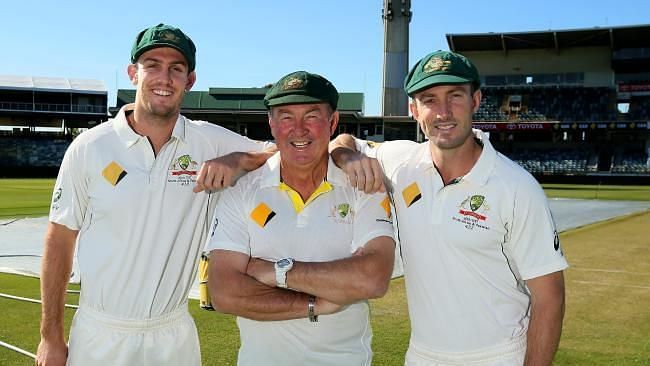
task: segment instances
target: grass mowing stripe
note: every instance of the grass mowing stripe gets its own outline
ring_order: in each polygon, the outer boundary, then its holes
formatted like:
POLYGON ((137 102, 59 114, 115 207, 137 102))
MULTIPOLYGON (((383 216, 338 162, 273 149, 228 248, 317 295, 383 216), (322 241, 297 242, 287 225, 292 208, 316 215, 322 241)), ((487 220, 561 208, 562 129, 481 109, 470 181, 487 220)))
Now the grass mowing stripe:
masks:
MULTIPOLYGON (((646 273, 650 260, 650 253, 647 249, 647 228, 650 221, 650 211, 560 234, 562 245, 571 265, 566 272, 567 304, 563 334, 554 365, 650 365, 650 307, 650 291, 640 288, 613 286, 597 286, 586 282, 604 282, 611 281, 628 286, 643 286, 647 281, 646 277, 635 276, 635 272, 646 273), (580 271, 580 267, 588 269, 602 269, 606 271, 580 271), (607 271, 624 271, 627 273, 611 273, 607 271)), ((371 301, 373 336, 374 366, 402 365, 410 332, 403 279, 392 280, 389 292, 384 298, 371 301)), ((189 309, 196 322, 201 342, 204 365, 234 365, 239 345, 239 336, 234 317, 199 309, 198 302, 191 299, 189 309)), ((0 308, 4 309, 3 325, 0 329, 0 338, 21 348, 35 352, 39 337, 39 306, 34 304, 21 304, 0 298, 0 308)), ((22 296, 38 297, 38 279, 0 273, 0 289, 22 296)), ((24 356, 0 349, 0 365, 28 365, 24 356)), ((66 310, 66 333, 73 312, 66 310)), ((67 302, 72 302, 69 293, 67 302)))
POLYGON ((0 179, 0 218, 23 217, 32 217, 45 216, 48 214, 52 192, 55 181, 54 179, 0 179))
POLYGON ((541 184, 548 197, 570 198, 589 199, 616 200, 650 201, 650 187, 646 186, 625 186, 603 185, 580 185, 558 184, 541 184))
MULTIPOLYGON (((28 217, 47 216, 49 209, 55 179, 0 179, 0 218, 5 219, 20 217, 28 217)), ((542 184, 547 196, 553 198, 570 198, 593 199, 650 201, 650 186, 622 186, 600 185, 576 185, 542 184)))
POLYGON ((650 289, 650 286, 626 285, 628 284, 607 283, 592 281, 587 281, 573 280, 574 283, 593 285, 604 286, 613 286, 624 287, 642 289, 650 289))
MULTIPOLYGON (((587 281, 602 282, 610 280, 611 273, 574 270, 570 267, 567 272, 567 306, 563 336, 554 365, 650 365, 650 303, 650 292, 645 289, 610 286, 596 286, 575 281, 587 281)), ((569 231, 560 235, 563 247, 572 266, 646 273, 650 262, 647 246, 647 228, 650 223, 650 213, 643 213, 569 231)), ((391 282, 389 293, 384 298, 372 301, 373 350, 375 354, 373 365, 402 365, 410 332, 402 278, 391 282)), ((204 365, 234 365, 239 344, 239 335, 233 316, 200 310, 197 301, 190 300, 190 311, 197 323, 201 344, 204 365)), ((26 213, 26 209, 16 210, 22 205, 35 207, 32 216, 46 216, 49 209, 53 179, 0 180, 0 217, 23 217, 15 212, 26 213)), ((0 329, 0 339, 35 353, 39 338, 40 305, 32 304, 17 305, 16 300, 0 299, 0 306, 4 311, 3 325, 0 329)), ((650 186, 596 186, 544 185, 548 197, 631 200, 650 201, 650 186)), ((0 287, 3 291, 27 297, 40 297, 38 279, 4 274, 0 274, 0 287)), ((29 365, 24 356, 0 348, 0 365, 29 365)), ((69 309, 65 314, 65 328, 67 333, 73 312, 69 309)), ((642 286, 632 278, 624 278, 621 283, 631 286, 642 286)), ((69 302, 77 301, 78 295, 68 294, 69 302)))

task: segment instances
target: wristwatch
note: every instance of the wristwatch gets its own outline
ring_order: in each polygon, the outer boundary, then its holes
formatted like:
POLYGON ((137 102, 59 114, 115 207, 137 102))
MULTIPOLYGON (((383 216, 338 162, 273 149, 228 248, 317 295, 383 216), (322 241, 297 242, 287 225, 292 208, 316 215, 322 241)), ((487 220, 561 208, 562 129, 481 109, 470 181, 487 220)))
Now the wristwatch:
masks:
POLYGON ((287 288, 287 282, 286 280, 288 271, 291 270, 294 264, 294 258, 284 258, 275 262, 276 286, 282 288, 287 288))

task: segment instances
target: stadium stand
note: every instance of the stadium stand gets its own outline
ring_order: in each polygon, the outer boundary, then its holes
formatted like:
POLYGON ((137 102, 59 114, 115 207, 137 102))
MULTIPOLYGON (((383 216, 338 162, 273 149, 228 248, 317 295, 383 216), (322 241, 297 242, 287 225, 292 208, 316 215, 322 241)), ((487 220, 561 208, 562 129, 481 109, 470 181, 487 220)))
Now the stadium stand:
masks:
POLYGON ((0 151, 0 176, 30 177, 35 176, 54 176, 57 171, 66 149, 75 134, 81 129, 87 129, 108 119, 107 108, 108 93, 102 82, 97 80, 74 79, 47 77, 0 75, 0 151), (44 127, 55 131, 46 132, 44 127))
POLYGON ((43 136, 33 135, 21 138, 13 137, 0 137, 0 167, 29 167, 36 168, 49 167, 58 168, 65 152, 71 141, 71 138, 63 136, 55 137, 49 134, 43 136))
POLYGON ((489 133, 491 140, 497 149, 517 162, 542 181, 561 181, 568 176, 583 181, 616 181, 620 183, 650 183, 650 25, 635 25, 634 26, 530 32, 463 34, 446 34, 449 49, 467 55, 477 66, 482 76, 483 105, 475 115, 475 126, 489 133))
POLYGON ((650 174, 650 159, 646 153, 638 151, 632 151, 630 152, 626 152, 615 157, 612 164, 611 173, 637 174, 650 174))
POLYGON ((484 87, 483 105, 476 114, 476 121, 512 121, 523 122, 546 121, 554 120, 567 122, 580 121, 609 121, 616 120, 616 93, 614 89, 606 88, 592 88, 569 86, 549 86, 533 87, 504 86, 500 87, 484 87))
MULTIPOLYGON (((464 54, 473 60, 482 75, 482 103, 475 115, 475 126, 488 133, 493 144, 499 151, 516 161, 542 181, 566 181, 567 177, 584 182, 639 183, 650 185, 650 24, 633 26, 532 32, 467 34, 446 34, 449 49, 464 54)), ((11 126, 11 131, 0 131, 0 174, 23 174, 26 168, 54 169, 76 129, 88 128, 107 119, 107 94, 101 82, 68 79, 0 76, 0 126, 11 126), (36 134, 37 127, 63 127, 62 134, 45 137, 36 134)), ((187 93, 180 112, 190 118, 209 121, 256 139, 271 139, 266 112, 262 102, 266 88, 236 88, 216 87, 187 93)), ((341 117, 336 133, 349 133, 373 141, 404 139, 423 141, 424 137, 411 116, 365 116, 363 93, 341 93, 340 107, 341 117)), ((115 105, 108 112, 114 115, 121 106, 134 100, 135 90, 118 90, 115 105)))

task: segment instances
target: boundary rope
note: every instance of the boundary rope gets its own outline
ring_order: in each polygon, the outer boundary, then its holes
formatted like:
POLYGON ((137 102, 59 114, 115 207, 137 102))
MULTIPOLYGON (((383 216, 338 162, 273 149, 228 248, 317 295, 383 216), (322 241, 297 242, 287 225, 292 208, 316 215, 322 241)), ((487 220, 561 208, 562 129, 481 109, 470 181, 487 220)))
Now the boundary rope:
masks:
POLYGON ((0 341, 0 346, 2 346, 9 349, 24 355, 27 356, 31 357, 32 359, 36 359, 36 355, 25 350, 7 343, 0 341))

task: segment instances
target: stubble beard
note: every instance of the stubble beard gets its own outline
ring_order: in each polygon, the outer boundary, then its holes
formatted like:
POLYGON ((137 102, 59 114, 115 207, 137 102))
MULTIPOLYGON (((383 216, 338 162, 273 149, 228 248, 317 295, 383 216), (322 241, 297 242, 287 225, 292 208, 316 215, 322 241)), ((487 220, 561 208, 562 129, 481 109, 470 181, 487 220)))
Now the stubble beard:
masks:
POLYGON ((145 110, 152 120, 156 120, 160 121, 164 123, 172 119, 176 119, 180 111, 180 106, 175 106, 157 105, 149 101, 145 101, 145 110))
POLYGON ((452 150, 461 147, 466 141, 466 140, 472 136, 472 132, 471 127, 467 128, 454 120, 449 121, 458 123, 455 129, 462 129, 461 134, 455 134, 450 138, 441 138, 439 132, 438 134, 433 122, 426 123, 425 121, 423 131, 429 140, 437 149, 444 150, 452 150))

